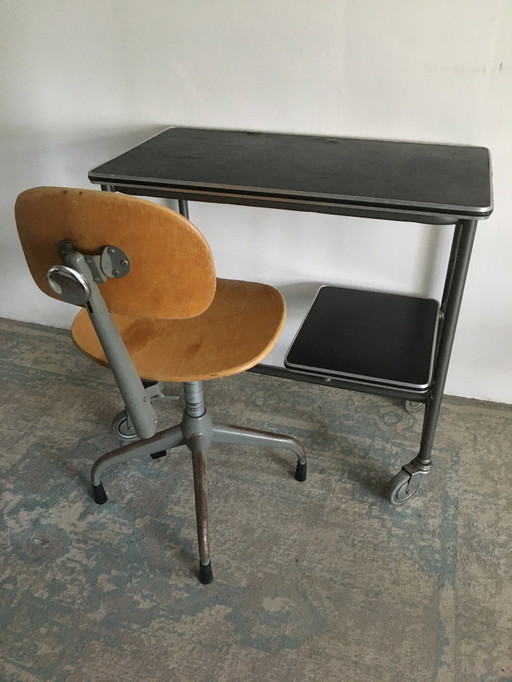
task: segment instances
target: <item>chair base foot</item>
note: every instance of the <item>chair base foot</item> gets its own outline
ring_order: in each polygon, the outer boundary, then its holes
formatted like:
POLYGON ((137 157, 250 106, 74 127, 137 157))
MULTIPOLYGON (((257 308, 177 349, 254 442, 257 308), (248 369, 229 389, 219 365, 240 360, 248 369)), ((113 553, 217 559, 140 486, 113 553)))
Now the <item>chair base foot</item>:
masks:
POLYGON ((295 474, 295 479, 300 482, 304 482, 306 480, 307 476, 307 464, 306 462, 302 463, 298 462, 297 463, 295 474))
POLYGON ((213 574, 211 561, 206 564, 199 563, 199 581, 203 584, 210 584, 213 580, 213 574))
POLYGON ((162 450, 162 451, 157 452, 150 455, 153 460, 163 457, 167 455, 167 451, 166 450, 162 450))
POLYGON ((97 485, 92 485, 93 496, 96 503, 100 505, 106 503, 108 499, 102 483, 101 482, 97 485))

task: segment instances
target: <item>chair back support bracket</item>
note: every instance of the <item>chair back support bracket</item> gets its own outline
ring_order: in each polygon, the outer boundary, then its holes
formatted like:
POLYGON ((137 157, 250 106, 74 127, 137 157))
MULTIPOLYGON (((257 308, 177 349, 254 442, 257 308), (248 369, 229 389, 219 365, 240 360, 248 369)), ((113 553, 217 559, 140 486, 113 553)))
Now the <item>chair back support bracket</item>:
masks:
MULTIPOLYGON (((130 260, 126 253, 118 247, 111 245, 107 245, 102 250, 101 254, 93 255, 84 255, 85 260, 89 267, 96 282, 104 282, 109 278, 121 278, 128 274, 130 270, 130 260)), ((72 242, 69 240, 64 240, 59 243, 58 249, 64 263, 66 262, 67 254, 74 251, 72 242)))
MULTIPOLYGON (((125 404, 126 410, 139 437, 148 438, 154 435, 157 429, 157 419, 149 396, 135 368, 120 334, 112 318, 98 286, 88 261, 93 258, 94 267, 100 269, 104 277, 111 268, 113 277, 118 278, 128 273, 130 265, 128 257, 117 247, 106 246, 99 256, 87 257, 74 250, 71 242, 65 241, 58 246, 67 270, 76 272, 81 280, 85 280, 88 289, 83 301, 109 364, 125 404)), ((59 265, 49 270, 48 279, 53 288, 50 273, 59 269, 59 265)), ((64 291, 61 297, 65 299, 64 291)))

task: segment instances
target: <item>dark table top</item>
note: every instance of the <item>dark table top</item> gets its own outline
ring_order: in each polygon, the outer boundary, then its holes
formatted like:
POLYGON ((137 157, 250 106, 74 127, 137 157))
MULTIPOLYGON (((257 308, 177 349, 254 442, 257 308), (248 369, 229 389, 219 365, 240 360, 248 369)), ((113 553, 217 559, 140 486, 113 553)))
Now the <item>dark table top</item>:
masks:
POLYGON ((137 194, 278 208, 432 223, 454 223, 458 218, 479 219, 487 217, 492 211, 491 165, 489 151, 482 147, 417 143, 394 141, 174 127, 166 130, 114 159, 91 170, 88 178, 95 183, 112 185, 120 191, 137 194))

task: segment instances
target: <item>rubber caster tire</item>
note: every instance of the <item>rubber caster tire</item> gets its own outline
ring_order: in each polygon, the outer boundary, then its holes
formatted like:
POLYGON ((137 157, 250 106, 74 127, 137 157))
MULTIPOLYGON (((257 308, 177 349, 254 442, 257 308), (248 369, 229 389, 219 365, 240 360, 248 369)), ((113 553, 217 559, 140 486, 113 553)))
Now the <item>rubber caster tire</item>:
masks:
POLYGON ((422 402, 415 401, 411 401, 407 400, 406 402, 405 400, 405 410, 409 413, 414 413, 418 411, 423 407, 424 403, 422 402))
POLYGON ((400 506, 417 494, 421 488, 422 482, 420 475, 413 476, 403 469, 390 480, 386 487, 385 495, 394 506, 400 506))
POLYGON ((118 438, 123 441, 129 441, 137 439, 137 435, 133 426, 129 426, 128 423, 127 415, 125 411, 121 411, 121 412, 114 416, 111 425, 112 431, 114 435, 118 438))

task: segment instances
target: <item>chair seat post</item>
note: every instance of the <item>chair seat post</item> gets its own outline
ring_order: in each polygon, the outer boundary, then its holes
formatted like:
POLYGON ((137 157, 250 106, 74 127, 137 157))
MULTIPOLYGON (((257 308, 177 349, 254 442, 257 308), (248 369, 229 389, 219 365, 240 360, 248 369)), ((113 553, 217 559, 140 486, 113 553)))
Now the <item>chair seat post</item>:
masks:
POLYGON ((194 382, 184 382, 185 408, 186 414, 191 417, 202 417, 206 411, 204 398, 203 385, 201 381, 194 382))

